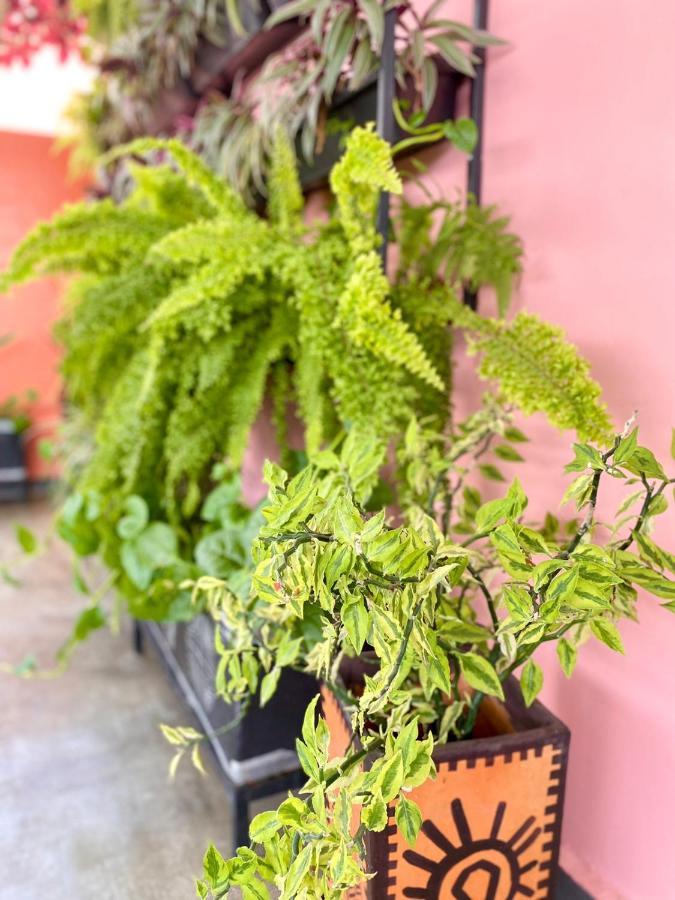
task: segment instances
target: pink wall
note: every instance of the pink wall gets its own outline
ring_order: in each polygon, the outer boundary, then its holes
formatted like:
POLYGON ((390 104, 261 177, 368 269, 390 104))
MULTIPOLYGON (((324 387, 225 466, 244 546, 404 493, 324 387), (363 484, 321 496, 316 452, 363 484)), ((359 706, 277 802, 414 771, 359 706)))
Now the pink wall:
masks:
MULTIPOLYGON (((31 412, 36 426, 27 434, 30 473, 32 477, 45 477, 51 470, 39 457, 36 451, 38 440, 50 435, 59 417, 58 350, 51 333, 59 308, 58 289, 54 280, 34 282, 12 290, 9 295, 0 297, 0 335, 12 334, 12 342, 0 348, 0 403, 12 394, 22 394, 27 389, 35 389, 40 397, 31 412)), ((38 221, 52 216, 64 202, 79 199, 83 185, 71 182, 67 175, 67 159, 64 154, 55 155, 51 137, 0 131, 0 269, 5 266, 14 247, 38 221)))
MULTIPOLYGON (((589 359, 618 423, 638 407, 642 440, 667 461, 675 398, 673 355, 675 309, 672 294, 675 271, 675 72, 671 42, 675 29, 675 5, 664 0, 641 3, 630 0, 564 0, 492 2, 491 29, 511 43, 492 52, 488 66, 484 201, 499 203, 526 244, 525 271, 516 303, 564 326, 589 359)), ((564 837, 565 859, 590 889, 605 884, 598 896, 618 896, 633 900, 672 900, 675 896, 675 857, 672 852, 675 748, 675 619, 646 594, 641 601, 641 625, 621 625, 627 655, 622 658, 596 642, 583 647, 574 680, 566 682, 552 654, 547 656, 544 701, 569 724, 573 734, 564 837)), ((526 428, 540 443, 531 445, 529 465, 519 474, 536 497, 536 507, 555 509, 563 482, 560 466, 568 460, 570 436, 560 439, 544 423, 532 419, 526 428)), ((455 152, 433 153, 430 177, 448 192, 465 178, 455 152)), ((672 524, 662 522, 660 539, 672 549, 675 545, 672 524)), ((477 391, 466 373, 459 380, 465 396, 477 391)))

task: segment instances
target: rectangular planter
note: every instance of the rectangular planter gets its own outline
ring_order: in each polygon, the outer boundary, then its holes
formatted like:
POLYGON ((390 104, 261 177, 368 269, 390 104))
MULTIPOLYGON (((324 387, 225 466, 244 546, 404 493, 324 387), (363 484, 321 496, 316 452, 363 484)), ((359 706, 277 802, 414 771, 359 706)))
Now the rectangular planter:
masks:
POLYGON ((12 419, 0 417, 0 501, 19 502, 25 501, 27 497, 27 477, 22 436, 18 434, 12 419))
MULTIPOLYGON (((515 682, 506 685, 507 706, 491 701, 484 705, 480 727, 487 736, 445 744, 433 753, 438 776, 413 790, 409 796, 421 807, 423 825, 414 848, 409 848, 396 826, 394 805, 389 810, 389 822, 385 831, 369 835, 368 866, 377 876, 348 896, 372 900, 515 900, 519 898, 552 899, 556 882, 570 731, 539 702, 526 710, 515 682)), ((331 733, 331 754, 343 754, 351 735, 349 719, 335 696, 324 688, 322 692, 324 714, 331 733)))
POLYGON ((223 734, 217 734, 218 730, 231 725, 242 715, 240 704, 226 704, 215 692, 215 678, 220 657, 214 646, 214 621, 204 613, 189 622, 163 623, 143 622, 140 627, 153 639, 173 677, 179 691, 196 716, 203 731, 208 736, 218 762, 232 785, 246 785, 299 769, 294 743, 300 732, 305 709, 317 691, 317 684, 313 678, 291 670, 284 670, 276 693, 270 702, 262 709, 254 699, 240 722, 223 734))

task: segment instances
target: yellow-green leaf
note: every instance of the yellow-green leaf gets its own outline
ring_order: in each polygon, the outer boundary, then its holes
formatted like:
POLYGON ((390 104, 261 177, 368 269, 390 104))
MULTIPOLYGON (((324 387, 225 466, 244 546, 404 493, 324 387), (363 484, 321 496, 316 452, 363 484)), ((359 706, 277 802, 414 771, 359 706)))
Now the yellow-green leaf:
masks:
POLYGON ((458 656, 462 673, 469 686, 486 694, 496 696, 504 700, 503 689, 496 672, 491 663, 483 657, 474 653, 466 653, 458 656))
POLYGON ((540 667, 530 658, 522 669, 520 680, 521 690, 525 704, 529 707, 533 703, 543 686, 543 673, 540 667))

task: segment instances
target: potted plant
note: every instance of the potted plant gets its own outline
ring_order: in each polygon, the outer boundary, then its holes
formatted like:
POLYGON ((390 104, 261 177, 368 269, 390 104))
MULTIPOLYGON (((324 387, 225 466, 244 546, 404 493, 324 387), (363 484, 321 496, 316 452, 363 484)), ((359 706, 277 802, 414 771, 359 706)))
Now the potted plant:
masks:
POLYGON ((501 460, 520 460, 525 437, 498 399, 488 396, 479 412, 441 434, 412 420, 398 455, 398 509, 372 508, 368 501, 383 460, 383 445, 370 435, 350 433, 342 447, 317 454, 309 467, 291 479, 277 465, 267 464, 268 501, 255 551, 256 567, 247 615, 241 615, 225 584, 211 579, 194 587, 237 634, 236 649, 226 651, 225 688, 246 689, 234 673, 252 655, 265 697, 286 665, 300 666, 323 680, 323 716, 317 720, 318 696, 308 708, 297 750, 308 780, 301 792, 251 822, 250 843, 227 861, 209 847, 198 889, 201 897, 224 897, 237 885, 247 897, 268 896, 266 885, 275 885, 281 898, 496 896, 552 896, 560 833, 568 739, 567 729, 535 700, 544 680, 535 653, 545 643, 554 642, 563 672, 571 677, 583 641, 595 638, 617 653, 623 650, 617 621, 636 617, 637 586, 663 599, 666 610, 675 611, 675 557, 649 537, 654 518, 667 508, 666 491, 673 482, 648 448, 641 445, 632 419, 610 442, 579 441, 566 471, 576 476, 562 498, 576 505, 577 517, 565 524, 549 515, 540 523, 527 516, 527 495, 517 479, 498 498, 485 501, 475 486, 476 468, 496 472, 501 460), (627 494, 614 518, 597 511, 602 485, 612 480, 627 494))
MULTIPOLYGON (((395 4, 374 3, 369 0, 336 0, 332 4, 303 0, 277 5, 260 32, 243 52, 228 60, 223 52, 222 70, 210 83, 226 94, 206 94, 194 118, 190 140, 209 164, 245 193, 254 194, 264 188, 270 165, 270 150, 279 129, 288 134, 302 160, 301 180, 305 189, 323 185, 342 150, 344 136, 354 127, 375 119, 376 112, 376 77, 382 61, 385 12, 395 10, 395 73, 398 97, 408 108, 414 127, 425 127, 425 142, 443 139, 443 128, 433 127, 454 116, 457 90, 464 80, 475 75, 476 49, 502 43, 486 32, 445 17, 442 3, 434 3, 421 14, 409 0, 395 4), (256 63, 261 69, 246 80, 240 74, 251 71, 256 63), (253 55, 257 46, 267 52, 267 58, 253 55), (273 46, 278 35, 281 46, 273 46)), ((208 82, 200 77, 196 83, 202 90, 208 82)), ((397 141, 408 131, 405 127, 397 131, 397 141)))
POLYGON ((309 678, 288 674, 273 704, 241 721, 235 704, 225 707, 212 683, 218 660, 214 644, 223 635, 181 585, 202 575, 228 578, 232 589, 246 596, 251 540, 256 530, 254 513, 241 503, 237 470, 266 393, 272 394, 279 441, 286 466, 294 463, 285 433, 288 410, 295 403, 305 426, 309 448, 337 434, 336 417, 372 421, 383 434, 393 434, 415 407, 425 407, 440 423, 446 415, 448 318, 439 302, 433 315, 416 293, 434 266, 443 265, 443 282, 458 294, 469 276, 475 285, 493 284, 505 299, 519 266, 520 244, 493 211, 442 203, 422 216, 404 204, 397 225, 403 260, 390 302, 382 293, 390 286, 379 278, 380 294, 363 314, 376 319, 382 344, 372 342, 347 305, 345 288, 357 267, 354 291, 379 272, 372 215, 381 183, 401 191, 389 149, 369 128, 354 132, 335 178, 338 211, 326 226, 303 226, 302 201, 290 147, 280 139, 275 156, 268 221, 248 210, 240 199, 179 142, 143 141, 118 154, 167 154, 154 165, 130 167, 137 186, 119 206, 109 200, 72 207, 28 237, 15 254, 5 283, 64 268, 82 273, 58 333, 65 350, 63 368, 76 444, 87 449, 72 456, 64 470, 69 495, 59 514, 56 529, 75 552, 74 581, 87 602, 57 658, 64 667, 76 645, 96 629, 116 621, 119 599, 158 646, 206 731, 233 765, 260 753, 260 742, 246 737, 261 732, 281 750, 291 750, 308 698, 316 689, 309 678), (420 251, 419 238, 441 217, 446 240, 420 251), (87 574, 86 558, 97 555, 108 569, 98 583, 87 574), (434 397, 425 397, 424 384, 433 384, 434 397), (229 734, 216 733, 234 722, 229 734))
POLYGON ((25 459, 24 436, 32 424, 28 407, 35 402, 36 396, 33 391, 28 391, 23 398, 13 394, 0 403, 0 499, 15 501, 25 500, 27 495, 27 476, 25 459))
POLYGON ((288 412, 294 406, 305 428, 305 445, 312 451, 338 434, 340 421, 369 422, 384 435, 397 434, 415 409, 422 409, 440 423, 446 418, 449 386, 450 307, 444 299, 461 293, 465 284, 494 286, 505 306, 519 266, 520 244, 492 209, 441 203, 422 208, 402 204, 394 219, 402 263, 390 284, 379 271, 373 214, 381 187, 402 191, 389 147, 367 127, 351 134, 344 157, 334 170, 335 213, 327 224, 304 226, 303 205, 292 150, 282 138, 276 147, 267 220, 247 209, 241 199, 179 141, 142 140, 115 152, 118 157, 155 153, 154 164, 129 166, 136 187, 121 205, 108 200, 71 207, 27 237, 16 252, 0 287, 62 269, 79 272, 67 313, 58 326, 71 421, 89 445, 65 471, 70 497, 59 518, 59 532, 79 556, 100 555, 135 617, 155 620, 198 613, 181 598, 162 593, 159 573, 168 558, 182 560, 188 569, 179 579, 193 577, 194 553, 212 525, 201 513, 212 507, 211 490, 221 496, 223 471, 238 471, 255 420, 271 396, 281 453, 289 467, 288 412), (142 532, 146 566, 124 545, 142 532), (358 293, 370 292, 369 304, 360 304, 358 293), (437 225, 443 235, 430 238, 437 225))

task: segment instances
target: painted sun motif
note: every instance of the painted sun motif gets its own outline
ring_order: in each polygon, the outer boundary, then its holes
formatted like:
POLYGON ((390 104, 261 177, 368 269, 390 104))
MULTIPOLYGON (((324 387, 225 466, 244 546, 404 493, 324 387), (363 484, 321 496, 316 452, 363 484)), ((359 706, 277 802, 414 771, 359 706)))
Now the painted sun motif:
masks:
POLYGON ((535 893, 532 888, 523 883, 522 877, 539 863, 535 859, 524 864, 523 857, 542 831, 536 824, 535 816, 528 817, 508 839, 500 835, 506 808, 506 802, 498 803, 488 836, 473 838, 461 799, 454 799, 451 804, 451 812, 459 840, 455 845, 432 821, 426 820, 421 827, 422 832, 443 854, 440 859, 432 859, 410 849, 402 854, 407 863, 428 874, 427 884, 420 887, 405 887, 403 897, 419 900, 513 900, 518 897, 530 897, 535 893))

